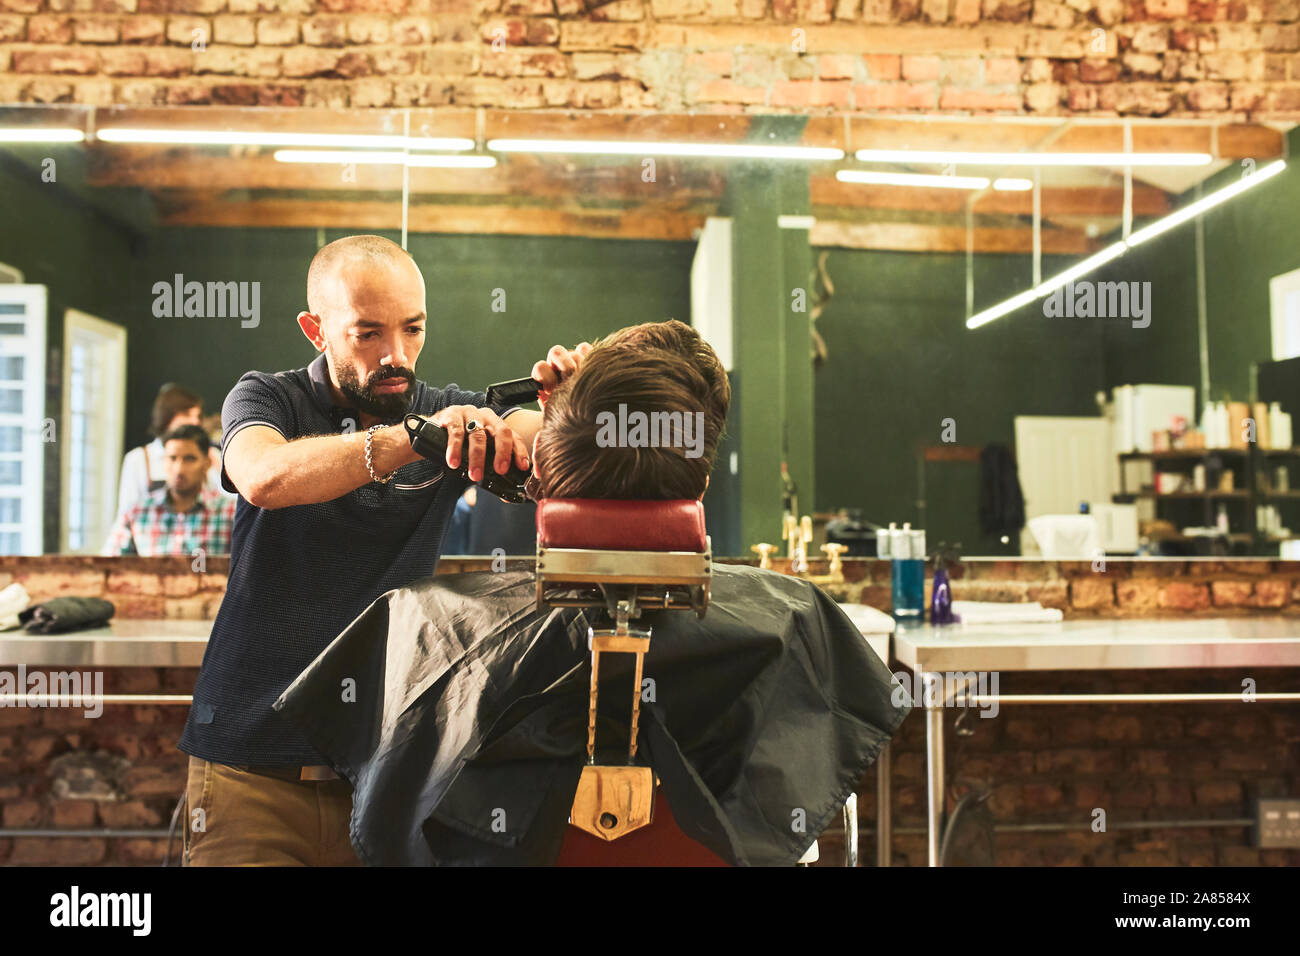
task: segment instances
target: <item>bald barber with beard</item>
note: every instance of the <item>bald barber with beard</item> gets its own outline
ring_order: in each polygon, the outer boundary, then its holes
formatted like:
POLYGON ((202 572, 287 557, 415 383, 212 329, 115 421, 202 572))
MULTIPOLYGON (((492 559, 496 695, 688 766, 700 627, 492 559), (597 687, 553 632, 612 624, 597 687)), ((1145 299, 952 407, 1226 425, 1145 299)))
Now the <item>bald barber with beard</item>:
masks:
MULTIPOLYGON (((227 589, 212 630, 179 748, 189 755, 185 865, 357 865, 350 839, 351 783, 338 778, 302 734, 271 709, 271 704, 306 666, 377 597, 433 573, 445 528, 467 483, 456 474, 466 433, 471 479, 481 480, 485 468, 529 467, 528 452, 542 421, 540 412, 487 406, 485 393, 429 386, 414 377, 426 336, 425 283, 417 265, 400 246, 378 236, 354 236, 328 244, 317 253, 308 271, 307 310, 298 314, 298 326, 320 354, 307 368, 273 374, 248 372, 223 403, 222 484, 238 494, 227 589), (446 468, 413 453, 401 419, 412 411, 448 429, 446 468), (495 459, 485 462, 485 431, 494 438, 495 459)), ((572 351, 557 345, 532 369, 544 403, 552 388, 578 368, 591 347, 584 342, 572 351)), ((381 690, 346 685, 340 699, 381 690)))

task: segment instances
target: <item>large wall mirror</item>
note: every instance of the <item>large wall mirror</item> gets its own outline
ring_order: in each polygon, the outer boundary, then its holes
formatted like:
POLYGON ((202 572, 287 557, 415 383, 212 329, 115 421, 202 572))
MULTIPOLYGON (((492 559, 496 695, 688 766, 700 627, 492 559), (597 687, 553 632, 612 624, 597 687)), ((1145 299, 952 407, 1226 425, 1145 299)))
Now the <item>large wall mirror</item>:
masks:
MULTIPOLYGON (((316 354, 297 327, 310 259, 323 244, 347 234, 377 233, 403 243, 423 270, 428 290, 429 336, 417 372, 427 382, 477 388, 524 375, 552 344, 590 340, 629 324, 675 318, 695 324, 725 359, 738 398, 706 502, 716 554, 751 557, 754 544, 781 543, 784 511, 812 516, 817 544, 829 536, 874 556, 876 528, 907 521, 967 556, 1286 555, 1300 532, 1300 459, 1289 421, 1300 409, 1300 247, 1294 240, 1300 176, 1285 160, 1298 135, 1287 125, 1115 120, 567 114, 541 112, 27 107, 2 110, 0 142, 0 554, 99 553, 118 507, 123 456, 149 441, 150 413, 162 385, 175 382, 200 395, 210 417, 243 372, 304 367, 316 354)), ((449 551, 485 552, 470 528, 449 551)))

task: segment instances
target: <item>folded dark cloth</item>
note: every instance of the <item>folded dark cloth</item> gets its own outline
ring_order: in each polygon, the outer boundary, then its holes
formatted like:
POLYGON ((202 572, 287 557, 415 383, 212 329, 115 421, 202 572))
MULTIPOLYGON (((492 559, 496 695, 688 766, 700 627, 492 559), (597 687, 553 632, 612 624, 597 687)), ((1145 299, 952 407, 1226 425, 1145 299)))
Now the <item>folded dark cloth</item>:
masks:
POLYGON ((48 600, 31 606, 19 613, 19 620, 29 633, 46 634, 59 633, 103 626, 114 616, 115 608, 111 602, 97 598, 87 597, 62 597, 48 600))

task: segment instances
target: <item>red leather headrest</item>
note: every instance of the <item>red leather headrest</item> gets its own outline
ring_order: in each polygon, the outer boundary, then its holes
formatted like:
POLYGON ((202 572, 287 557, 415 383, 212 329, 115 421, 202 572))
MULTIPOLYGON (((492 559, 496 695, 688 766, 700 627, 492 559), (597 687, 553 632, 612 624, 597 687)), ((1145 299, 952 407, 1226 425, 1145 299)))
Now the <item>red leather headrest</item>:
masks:
POLYGON ((539 502, 536 517, 539 544, 546 547, 606 550, 686 551, 699 553, 708 550, 702 502, 695 500, 553 499, 539 502))

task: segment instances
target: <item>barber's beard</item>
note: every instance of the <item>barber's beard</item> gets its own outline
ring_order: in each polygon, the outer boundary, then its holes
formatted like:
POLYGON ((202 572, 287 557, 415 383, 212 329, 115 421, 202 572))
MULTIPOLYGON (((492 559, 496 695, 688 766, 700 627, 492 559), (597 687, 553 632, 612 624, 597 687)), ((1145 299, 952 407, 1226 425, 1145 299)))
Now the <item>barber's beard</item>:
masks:
POLYGON ((356 406, 361 412, 385 419, 399 418, 408 411, 414 392, 415 375, 413 371, 402 367, 384 368, 370 375, 363 385, 354 366, 340 364, 337 368, 340 389, 356 406), (408 387, 400 393, 383 394, 374 392, 374 387, 379 384, 403 379, 408 387))

